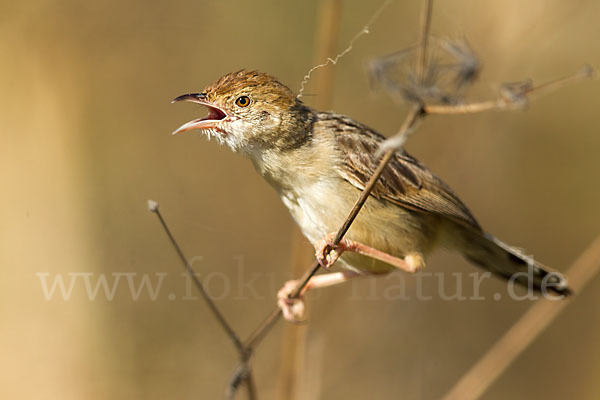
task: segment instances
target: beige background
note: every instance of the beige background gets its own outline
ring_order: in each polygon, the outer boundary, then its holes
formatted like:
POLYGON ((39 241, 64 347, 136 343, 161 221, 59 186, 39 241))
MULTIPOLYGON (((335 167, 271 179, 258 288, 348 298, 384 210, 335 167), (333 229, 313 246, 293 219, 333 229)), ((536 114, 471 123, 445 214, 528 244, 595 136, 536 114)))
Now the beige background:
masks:
MULTIPOLYGON (((219 398, 237 358, 234 351, 200 300, 186 302, 181 266, 154 217, 146 211, 146 199, 156 199, 187 255, 205 257, 194 266, 211 277, 210 287, 217 296, 230 284, 230 291, 218 303, 244 337, 272 309, 276 289, 288 278, 293 222, 275 194, 254 171, 249 162, 194 133, 172 137, 169 133, 183 122, 204 115, 196 106, 168 104, 176 95, 199 90, 223 74, 244 67, 270 72, 297 91, 302 77, 311 66, 318 2, 148 1, 5 1, 0 2, 0 173, 2 188, 0 215, 1 397, 46 399, 163 398, 219 398), (41 271, 51 275, 83 272, 97 274, 129 273, 148 274, 156 282, 156 273, 168 273, 154 302, 146 292, 133 301, 125 275, 111 302, 101 293, 90 302, 80 275, 68 302, 58 295, 46 302, 38 275, 41 271), (239 295, 240 270, 246 283, 254 275, 258 299, 247 288, 239 295)), ((598 171, 600 89, 597 81, 585 81, 535 101, 526 112, 492 112, 478 115, 429 118, 407 148, 454 187, 485 227, 506 242, 524 247, 548 264, 564 271, 600 230, 598 171)), ((381 296, 396 280, 376 282, 362 282, 353 290, 352 285, 327 290, 309 302, 309 386, 320 399, 369 398, 438 399, 455 381, 531 304, 489 297, 506 289, 503 283, 489 280, 481 288, 488 301, 392 301, 381 296)), ((586 63, 600 65, 600 3, 592 0, 496 1, 438 1, 433 18, 434 35, 466 36, 483 61, 484 71, 472 94, 477 98, 494 95, 500 82, 531 78, 542 81, 570 73, 586 63)), ((530 398, 594 399, 600 397, 599 278, 595 280, 488 391, 483 399, 530 398)), ((364 67, 370 59, 410 45, 415 42, 418 1, 396 1, 336 67, 334 108, 389 135, 396 131, 407 108, 370 89, 364 67)), ((276 398, 282 334, 281 323, 261 346, 254 363, 261 398, 276 398)), ((363 26, 380 2, 343 1, 339 49, 363 26)), ((475 272, 474 268, 455 255, 439 253, 429 261, 428 272, 475 272)), ((414 280, 407 278, 407 294, 414 294, 414 280)))

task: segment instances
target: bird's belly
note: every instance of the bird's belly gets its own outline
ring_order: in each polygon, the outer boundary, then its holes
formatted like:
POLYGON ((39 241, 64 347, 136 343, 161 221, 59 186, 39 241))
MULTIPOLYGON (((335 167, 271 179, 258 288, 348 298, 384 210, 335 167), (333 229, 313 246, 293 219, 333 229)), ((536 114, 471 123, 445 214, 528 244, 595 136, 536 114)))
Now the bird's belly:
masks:
POLYGON ((351 206, 339 193, 336 194, 329 185, 321 183, 302 188, 301 190, 285 191, 281 193, 281 198, 305 236, 313 243, 321 239, 326 235, 338 229, 349 211, 351 206))
MULTIPOLYGON (((347 233, 346 237, 397 257, 403 257, 410 253, 423 254, 430 249, 431 237, 425 228, 432 225, 425 215, 408 210, 386 201, 370 197, 347 233)), ((298 190, 281 192, 281 198, 306 237, 314 244, 328 234, 336 232, 342 225, 359 195, 360 191, 344 181, 331 183, 323 182, 298 190)), ((359 255, 346 254, 340 259, 350 268, 378 272, 394 268, 388 265, 359 255)))

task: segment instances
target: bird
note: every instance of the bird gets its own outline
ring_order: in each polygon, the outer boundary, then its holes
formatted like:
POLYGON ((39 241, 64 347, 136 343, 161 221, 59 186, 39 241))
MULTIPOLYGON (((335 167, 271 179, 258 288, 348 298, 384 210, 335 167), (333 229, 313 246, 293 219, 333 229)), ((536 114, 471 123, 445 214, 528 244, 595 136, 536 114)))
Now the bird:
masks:
MULTIPOLYGON (((537 289, 550 291, 559 296, 571 295, 566 278, 525 254, 522 250, 508 245, 486 232, 453 190, 419 161, 401 148, 391 159, 344 239, 335 246, 332 234, 338 230, 378 164, 377 151, 385 139, 383 135, 349 117, 332 112, 317 111, 308 106, 288 87, 269 74, 243 69, 225 75, 200 92, 178 96, 173 102, 187 101, 199 104, 208 110, 208 116, 182 124, 173 134, 196 129, 250 159, 256 170, 275 190, 306 238, 314 245, 318 262, 328 270, 337 260, 342 266, 341 271, 313 276, 302 291, 341 283, 357 277, 382 276, 399 269, 412 273, 423 269, 427 256, 436 248, 446 248, 462 254, 467 260, 497 276, 537 289)), ((302 296, 292 299, 290 295, 298 283, 293 280, 285 283, 278 294, 278 304, 286 320, 294 322, 301 320, 305 310, 302 296)))

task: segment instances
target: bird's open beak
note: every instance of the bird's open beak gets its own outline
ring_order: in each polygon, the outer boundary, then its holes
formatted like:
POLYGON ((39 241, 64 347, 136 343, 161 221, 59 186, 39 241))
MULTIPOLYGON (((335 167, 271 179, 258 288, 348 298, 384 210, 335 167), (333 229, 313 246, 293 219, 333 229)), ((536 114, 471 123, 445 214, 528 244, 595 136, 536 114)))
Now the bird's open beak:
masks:
POLYGON ((172 103, 183 101, 187 101, 197 103, 205 106, 208 110, 208 114, 205 118, 193 120, 186 123, 181 126, 172 133, 174 135, 178 133, 195 129, 209 129, 211 128, 219 130, 218 123, 225 119, 229 115, 220 108, 213 105, 206 101, 206 95, 203 93, 197 93, 195 94, 186 94, 178 97, 173 100, 172 103))

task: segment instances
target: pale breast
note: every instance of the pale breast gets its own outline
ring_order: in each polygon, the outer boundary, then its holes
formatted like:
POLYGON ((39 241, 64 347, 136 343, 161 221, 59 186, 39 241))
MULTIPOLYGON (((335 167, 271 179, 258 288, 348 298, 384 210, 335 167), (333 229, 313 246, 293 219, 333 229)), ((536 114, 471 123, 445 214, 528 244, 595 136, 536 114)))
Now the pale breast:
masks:
POLYGON ((328 180, 322 179, 315 182, 289 190, 285 190, 280 193, 280 197, 301 229, 305 236, 313 243, 321 239, 326 235, 337 230, 344 220, 352 205, 352 201, 341 193, 340 183, 333 180, 328 180))
MULTIPOLYGON (((431 227, 433 222, 427 220, 427 216, 404 209, 386 201, 369 198, 345 237, 401 258, 410 253, 427 253, 431 246, 431 236, 424 227, 431 227)), ((361 192, 342 179, 333 179, 326 181, 320 181, 310 185, 280 192, 281 198, 305 236, 314 244, 328 234, 337 232, 343 223, 361 192)), ((362 256, 345 253, 340 260, 345 267, 356 270, 379 272, 391 270, 393 267, 362 256)))

